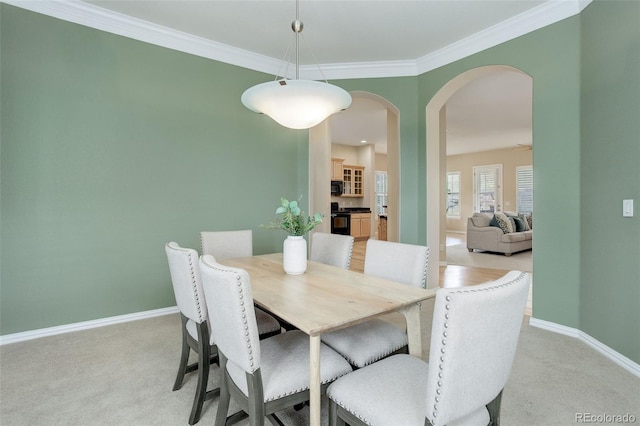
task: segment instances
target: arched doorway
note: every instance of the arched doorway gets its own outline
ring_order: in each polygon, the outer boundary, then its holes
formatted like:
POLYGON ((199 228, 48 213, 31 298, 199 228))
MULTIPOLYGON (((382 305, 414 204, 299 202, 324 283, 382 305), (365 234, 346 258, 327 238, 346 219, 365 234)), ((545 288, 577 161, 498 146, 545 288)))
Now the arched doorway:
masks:
MULTIPOLYGON (((432 264, 439 266, 445 259, 446 248, 445 244, 446 236, 446 215, 445 211, 447 168, 446 104, 453 95, 469 83, 480 80, 486 77, 506 72, 527 75, 516 68, 501 65, 476 68, 462 73, 445 84, 433 97, 426 108, 426 147, 427 179, 427 246, 432 247, 431 254, 432 264)), ((439 282, 439 267, 434 267, 429 270, 428 282, 430 287, 437 287, 439 282)), ((527 82, 531 79, 527 76, 527 82)))
MULTIPOLYGON (((387 213, 388 217, 387 240, 392 241, 399 241, 399 195, 400 191, 399 172, 399 146, 400 142, 399 127, 399 109, 386 99, 373 93, 362 91, 352 91, 350 93, 353 99, 366 99, 380 104, 386 111, 387 170, 388 182, 388 204, 387 213)), ((331 119, 328 119, 309 130, 309 185, 310 211, 321 212, 328 216, 330 206, 331 196, 329 190, 332 136, 331 125, 331 119)), ((375 191, 373 185, 374 172, 373 168, 369 167, 371 185, 367 186, 372 195, 375 191)), ((329 232, 328 225, 323 223, 319 229, 323 232, 329 232)), ((373 201, 375 197, 369 197, 373 201)))

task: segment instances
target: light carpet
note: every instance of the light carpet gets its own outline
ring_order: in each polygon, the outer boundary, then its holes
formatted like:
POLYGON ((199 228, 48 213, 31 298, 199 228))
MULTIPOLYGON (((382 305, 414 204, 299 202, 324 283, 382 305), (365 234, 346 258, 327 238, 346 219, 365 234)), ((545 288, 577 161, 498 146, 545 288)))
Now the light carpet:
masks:
POLYGON ((446 254, 447 264, 491 269, 518 270, 528 272, 533 272, 533 259, 532 250, 515 253, 510 256, 505 256, 502 254, 483 251, 479 251, 469 252, 464 243, 462 244, 451 245, 446 247, 446 254))
MULTIPOLYGON (((196 383, 195 373, 188 376, 181 390, 172 392, 180 354, 180 317, 176 314, 81 331, 0 346, 0 424, 13 426, 30 425, 135 425, 187 425, 196 383)), ((504 392, 501 417, 503 426, 544 426, 576 424, 576 413, 621 414, 629 413, 640 419, 639 379, 578 340, 529 326, 525 316, 511 376, 504 392)), ((286 426, 308 425, 308 406, 300 411, 286 410, 278 414, 286 426)), ((428 354, 433 304, 431 300, 422 304, 423 349, 428 354)), ((199 425, 212 425, 215 419, 217 399, 205 402, 203 415, 199 425)), ((219 369, 213 366, 209 385, 214 388, 219 382, 219 369)), ((322 424, 327 425, 326 400, 323 400, 322 424)), ((246 420, 239 424, 245 426, 249 424, 246 420)))

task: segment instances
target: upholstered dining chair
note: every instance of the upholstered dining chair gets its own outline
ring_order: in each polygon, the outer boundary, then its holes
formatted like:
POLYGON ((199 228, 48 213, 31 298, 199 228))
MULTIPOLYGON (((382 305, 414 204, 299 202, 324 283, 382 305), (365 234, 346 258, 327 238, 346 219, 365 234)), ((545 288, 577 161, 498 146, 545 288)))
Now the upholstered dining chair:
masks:
POLYGON ((215 259, 219 260, 229 258, 253 256, 252 230, 237 230, 235 231, 202 231, 200 234, 201 241, 202 255, 213 255, 215 259))
POLYGON ((327 394, 330 400, 329 425, 356 425, 451 426, 499 425, 502 392, 510 374, 520 332, 530 281, 530 275, 519 271, 511 271, 503 277, 492 282, 474 286, 438 289, 436 296, 432 327, 429 363, 407 354, 395 355, 358 370, 336 381, 328 387, 327 394))
MULTIPOLYGON (((198 370, 198 380, 192 408, 189 419, 189 424, 193 425, 199 421, 204 401, 219 395, 219 388, 207 391, 210 363, 218 361, 216 346, 211 338, 207 304, 202 287, 202 283, 198 261, 198 254, 194 249, 180 247, 176 242, 169 242, 165 246, 175 298, 181 315, 182 345, 180 362, 173 388, 174 392, 181 388, 186 374, 198 370), (198 355, 198 362, 193 364, 188 364, 191 349, 198 355)), ((258 319, 259 331, 262 337, 267 337, 280 333, 280 325, 274 318, 259 310, 256 314, 258 319)))
MULTIPOLYGON (((406 331, 382 319, 374 319, 359 324, 322 335, 322 341, 346 358, 354 367, 360 368, 393 354, 408 351, 408 339, 406 331)), ((365 255, 364 274, 380 277, 420 288, 425 288, 429 253, 429 248, 425 246, 375 240, 370 239, 367 243, 365 255)))
MULTIPOLYGON (((259 341, 254 313, 252 293, 249 275, 246 270, 224 266, 216 263, 212 256, 201 256, 200 264, 205 294, 210 303, 210 310, 212 335, 217 343, 221 370, 221 392, 215 424, 221 426, 226 424, 230 398, 234 398, 243 411, 249 414, 251 425, 263 425, 266 416, 276 423, 274 413, 288 407, 303 403, 309 399, 310 363, 308 336, 298 330, 287 332, 259 341)), ((322 391, 330 382, 352 370, 348 362, 328 347, 320 345, 322 391)))
MULTIPOLYGON (((212 255, 216 261, 229 258, 248 257, 253 256, 252 230, 236 230, 232 231, 204 231, 200 232, 201 246, 201 255, 212 255)), ((289 330, 295 329, 291 324, 279 318, 276 318, 282 328, 289 330)), ((256 308, 258 310, 257 314, 262 316, 260 309, 256 308)))
POLYGON ((354 241, 354 237, 346 235, 316 232, 311 235, 311 243, 310 260, 339 267, 345 269, 349 269, 351 260, 354 241))

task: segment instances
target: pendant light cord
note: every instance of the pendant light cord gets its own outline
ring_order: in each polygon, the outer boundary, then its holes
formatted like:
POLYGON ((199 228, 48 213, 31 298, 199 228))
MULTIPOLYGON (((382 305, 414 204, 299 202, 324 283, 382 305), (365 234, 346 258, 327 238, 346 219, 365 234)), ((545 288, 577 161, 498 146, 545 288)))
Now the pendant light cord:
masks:
MULTIPOLYGON (((314 62, 324 81, 328 84, 328 81, 320 66, 318 61, 313 51, 302 34, 304 26, 303 22, 299 18, 299 0, 296 0, 296 8, 295 19, 291 24, 292 30, 295 34, 295 79, 300 80, 299 66, 300 54, 300 38, 302 35, 302 39, 310 53, 314 62)), ((292 48, 292 43, 290 43, 287 48, 283 60, 285 67, 284 73, 280 74, 282 67, 281 65, 278 75, 276 74, 274 81, 277 81, 279 76, 282 76, 283 80, 287 78, 289 65, 291 64, 292 48)))

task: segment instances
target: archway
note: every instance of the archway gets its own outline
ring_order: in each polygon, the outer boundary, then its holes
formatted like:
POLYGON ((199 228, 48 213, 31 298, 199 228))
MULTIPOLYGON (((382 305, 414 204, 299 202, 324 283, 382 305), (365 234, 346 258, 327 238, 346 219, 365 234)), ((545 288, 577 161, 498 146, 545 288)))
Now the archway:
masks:
POLYGON ((446 198, 446 116, 445 105, 452 95, 470 82, 495 73, 507 71, 526 74, 515 68, 503 65, 495 65, 476 68, 465 72, 450 80, 435 94, 426 107, 426 134, 427 194, 426 199, 427 227, 427 245, 431 248, 430 263, 437 266, 429 269, 428 283, 429 287, 437 287, 439 283, 439 266, 445 255, 445 250, 443 237, 446 233, 446 214, 442 204, 446 198))
MULTIPOLYGON (((392 241, 399 241, 399 195, 400 191, 399 170, 399 146, 400 142, 399 125, 399 109, 386 99, 373 93, 362 91, 349 92, 353 98, 364 98, 377 102, 387 109, 387 165, 388 187, 388 204, 387 213, 388 217, 387 240, 392 241)), ((309 130, 309 185, 310 211, 322 212, 326 215, 330 214, 329 208, 331 199, 329 190, 331 153, 331 127, 330 120, 328 119, 309 130)), ((323 232, 330 232, 328 225, 323 223, 319 229, 323 232)), ((375 189, 369 184, 369 190, 374 194, 375 189)), ((373 170, 369 170, 371 177, 373 182, 373 170)), ((370 198, 375 201, 375 196, 370 198)))

